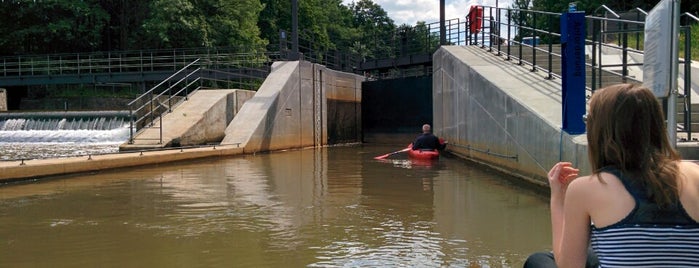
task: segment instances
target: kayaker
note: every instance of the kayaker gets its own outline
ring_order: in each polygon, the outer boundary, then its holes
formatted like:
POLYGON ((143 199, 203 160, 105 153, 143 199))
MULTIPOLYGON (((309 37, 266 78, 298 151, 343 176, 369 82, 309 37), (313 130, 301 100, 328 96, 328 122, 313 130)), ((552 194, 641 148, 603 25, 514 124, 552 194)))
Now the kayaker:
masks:
POLYGON ((422 134, 417 137, 413 143, 412 150, 434 150, 438 149, 441 150, 446 147, 446 143, 441 141, 440 139, 431 133, 431 126, 428 124, 424 124, 422 127, 422 134))

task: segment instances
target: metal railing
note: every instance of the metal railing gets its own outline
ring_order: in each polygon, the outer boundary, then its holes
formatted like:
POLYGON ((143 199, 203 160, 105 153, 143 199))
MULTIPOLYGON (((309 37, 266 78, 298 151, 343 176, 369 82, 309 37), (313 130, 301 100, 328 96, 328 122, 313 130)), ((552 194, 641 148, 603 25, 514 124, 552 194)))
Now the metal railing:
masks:
MULTIPOLYGON (((299 31, 299 52, 304 59, 315 63, 322 64, 334 70, 356 73, 366 73, 378 72, 378 69, 387 69, 400 70, 401 75, 430 75, 432 70, 411 66, 411 57, 418 56, 423 56, 415 65, 427 64, 431 63, 431 55, 440 47, 440 22, 420 24, 410 27, 398 27, 394 31, 381 33, 367 33, 358 40, 350 47, 334 49, 319 49, 320 44, 310 31, 304 30, 299 31), (377 67, 367 62, 389 62, 389 67, 383 66, 377 67)), ((446 39, 447 45, 464 45, 466 36, 465 23, 462 19, 457 18, 445 20, 446 39)), ((283 57, 290 54, 292 45, 291 40, 284 38, 280 40, 279 50, 283 57)), ((394 72, 370 74, 374 77, 389 78, 395 77, 394 72)))
POLYGON ((246 61, 235 60, 231 61, 231 58, 219 59, 211 57, 205 59, 196 59, 186 65, 130 102, 128 106, 130 118, 129 144, 133 144, 137 132, 147 128, 159 128, 158 145, 163 143, 163 117, 166 113, 170 113, 176 106, 188 100, 189 96, 200 89, 228 88, 245 89, 253 90, 258 88, 269 73, 269 58, 253 58, 246 61))
MULTIPOLYGON (((0 81, 7 81, 12 78, 16 81, 47 77, 59 78, 64 77, 86 77, 91 75, 112 74, 131 74, 170 73, 175 72, 196 59, 203 59, 210 63, 210 68, 216 69, 220 66, 226 67, 235 66, 243 68, 259 68, 260 65, 280 57, 279 52, 267 53, 251 53, 246 50, 230 47, 220 47, 218 48, 197 48, 101 52, 10 56, 0 57, 0 81)), ((150 77, 141 74, 142 81, 131 81, 134 82, 143 82, 150 77)), ((55 83, 60 83, 59 79, 54 79, 55 83)))
POLYGON ((134 131, 147 125, 153 127, 156 119, 160 119, 159 126, 160 131, 158 144, 162 144, 162 114, 171 112, 174 106, 187 99, 188 94, 197 90, 199 88, 190 89, 191 86, 200 81, 201 77, 192 77, 201 70, 198 64, 201 59, 196 59, 166 79, 127 104, 129 109, 130 121, 130 129, 129 144, 134 144, 134 131), (178 95, 185 97, 175 99, 178 95), (163 96, 166 103, 168 104, 163 103, 163 96), (197 67, 194 69, 190 68, 197 67), (174 83, 169 82, 174 81, 174 83))
MULTIPOLYGON (((466 24, 470 26, 475 23, 479 23, 480 32, 473 32, 467 27, 467 45, 477 45, 509 61, 515 59, 517 64, 530 66, 532 71, 545 71, 547 79, 561 78, 560 25, 561 14, 541 11, 483 6, 482 12, 477 17, 466 15, 466 24)), ((602 5, 592 14, 586 16, 586 35, 585 44, 587 49, 586 66, 589 74, 586 84, 588 95, 598 88, 615 83, 642 83, 642 62, 638 62, 643 56, 642 42, 646 12, 637 8, 621 15, 602 5), (605 54, 619 54, 621 59, 610 62, 605 59, 605 54), (604 13, 601 17, 598 13, 604 13)), ((699 22, 699 18, 686 12, 682 17, 686 20, 681 27, 681 32, 685 37, 684 52, 685 58, 679 60, 684 67, 684 89, 679 95, 684 101, 681 113, 684 120, 680 131, 687 133, 687 139, 691 140, 692 129, 691 115, 692 111, 691 98, 691 23, 699 22)))

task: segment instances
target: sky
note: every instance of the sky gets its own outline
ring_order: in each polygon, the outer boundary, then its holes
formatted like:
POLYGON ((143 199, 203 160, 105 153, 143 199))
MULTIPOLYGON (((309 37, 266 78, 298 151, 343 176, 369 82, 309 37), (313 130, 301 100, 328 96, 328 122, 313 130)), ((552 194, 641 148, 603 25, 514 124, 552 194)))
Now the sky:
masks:
MULTIPOLYGON (((427 23, 438 22, 440 18, 439 9, 440 0, 374 0, 372 1, 380 6, 387 12, 389 17, 394 20, 395 25, 407 24, 413 26, 419 21, 423 21, 427 23)), ((445 0, 445 19, 465 18, 470 6, 475 4, 480 5, 495 6, 497 0, 445 0)), ((498 0, 498 7, 509 7, 510 0, 498 0)), ((344 5, 348 5, 354 1, 359 0, 343 0, 344 5)))

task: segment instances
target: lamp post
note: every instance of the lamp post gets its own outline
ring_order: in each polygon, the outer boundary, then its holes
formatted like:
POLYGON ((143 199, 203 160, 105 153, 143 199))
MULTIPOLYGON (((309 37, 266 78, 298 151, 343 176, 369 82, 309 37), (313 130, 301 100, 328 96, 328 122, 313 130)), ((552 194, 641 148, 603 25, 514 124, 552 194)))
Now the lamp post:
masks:
POLYGON ((298 0, 292 0, 292 51, 291 60, 298 60, 300 59, 299 55, 298 26, 298 0))
POLYGON ((445 45, 446 43, 446 36, 445 17, 445 0, 440 0, 440 45, 445 45))

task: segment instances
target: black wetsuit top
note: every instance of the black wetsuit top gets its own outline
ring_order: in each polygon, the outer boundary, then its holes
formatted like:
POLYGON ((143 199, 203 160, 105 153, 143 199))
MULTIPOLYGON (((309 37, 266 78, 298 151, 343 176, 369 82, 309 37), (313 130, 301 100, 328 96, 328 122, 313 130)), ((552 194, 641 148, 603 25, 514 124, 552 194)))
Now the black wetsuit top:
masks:
POLYGON ((413 143, 413 145, 412 149, 415 150, 430 150, 441 149, 442 147, 439 140, 436 136, 431 133, 424 133, 419 136, 416 139, 413 143))

